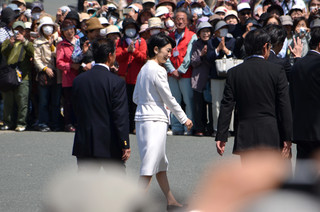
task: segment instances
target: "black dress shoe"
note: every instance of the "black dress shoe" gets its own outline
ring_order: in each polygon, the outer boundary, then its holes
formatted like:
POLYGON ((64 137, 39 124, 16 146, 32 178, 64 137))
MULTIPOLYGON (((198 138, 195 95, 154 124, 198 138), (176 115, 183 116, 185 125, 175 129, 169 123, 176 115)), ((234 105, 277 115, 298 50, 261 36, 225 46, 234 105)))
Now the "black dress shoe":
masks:
POLYGON ((187 209, 187 205, 183 205, 182 207, 174 205, 167 205, 167 211, 170 212, 184 212, 188 211, 185 209, 187 209))

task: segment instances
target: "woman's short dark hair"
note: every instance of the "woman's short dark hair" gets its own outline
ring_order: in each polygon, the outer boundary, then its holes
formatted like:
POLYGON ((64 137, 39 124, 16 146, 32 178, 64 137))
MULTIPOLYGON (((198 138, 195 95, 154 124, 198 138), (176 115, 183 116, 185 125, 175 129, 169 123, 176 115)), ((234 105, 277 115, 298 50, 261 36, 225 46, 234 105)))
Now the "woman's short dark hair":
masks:
POLYGON ((263 22, 263 26, 266 26, 268 21, 273 18, 277 20, 278 24, 278 25, 282 25, 280 18, 276 15, 274 14, 270 15, 265 19, 265 21, 263 22))
POLYGON ((175 46, 176 45, 174 40, 170 37, 165 34, 166 33, 161 32, 161 33, 154 35, 149 38, 147 46, 148 52, 148 57, 151 58, 155 57, 156 53, 155 55, 154 49, 156 46, 160 49, 167 45, 167 44, 171 44, 173 49, 175 46))
POLYGON ((305 22, 308 28, 309 26, 308 20, 304 17, 299 17, 293 20, 293 29, 294 31, 296 27, 300 21, 305 21, 305 22))
POLYGON ((269 35, 271 39, 271 43, 273 47, 274 46, 281 44, 281 46, 284 42, 286 37, 287 37, 287 33, 284 27, 283 26, 271 24, 264 27, 265 30, 269 35))
POLYGON ((311 32, 311 39, 309 43, 309 45, 310 49, 315 50, 319 44, 320 42, 320 28, 317 27, 317 28, 312 29, 311 32))
POLYGON ((271 41, 271 39, 267 32, 262 28, 261 28, 249 32, 246 36, 244 41, 245 49, 247 56, 256 55, 262 55, 263 45, 264 47, 265 43, 270 43, 271 41))
POLYGON ((115 50, 115 44, 111 39, 107 38, 99 38, 95 40, 94 41, 92 44, 92 48, 94 60, 97 63, 103 63, 107 62, 109 55, 110 54, 114 54, 115 50))

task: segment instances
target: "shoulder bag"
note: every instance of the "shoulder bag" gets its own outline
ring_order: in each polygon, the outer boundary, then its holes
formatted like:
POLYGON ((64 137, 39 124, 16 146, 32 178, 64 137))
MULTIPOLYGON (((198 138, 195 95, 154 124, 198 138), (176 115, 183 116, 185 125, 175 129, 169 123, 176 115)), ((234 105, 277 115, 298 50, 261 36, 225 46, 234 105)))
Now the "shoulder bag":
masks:
POLYGON ((227 77, 228 70, 239 64, 240 64, 244 61, 241 59, 231 58, 227 58, 224 54, 224 57, 221 59, 216 59, 215 62, 216 66, 217 74, 219 77, 227 77))

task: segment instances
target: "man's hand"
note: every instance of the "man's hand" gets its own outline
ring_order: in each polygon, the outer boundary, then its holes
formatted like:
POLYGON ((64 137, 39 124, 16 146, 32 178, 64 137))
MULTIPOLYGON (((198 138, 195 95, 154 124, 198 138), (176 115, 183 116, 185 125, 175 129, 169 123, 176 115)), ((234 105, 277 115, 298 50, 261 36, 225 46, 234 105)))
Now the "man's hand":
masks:
POLYGON ((10 38, 10 44, 13 45, 14 44, 16 40, 14 36, 13 36, 11 37, 10 38))
POLYGON ((220 141, 216 141, 216 145, 217 151, 219 155, 223 156, 223 154, 225 150, 225 148, 226 142, 220 141))
POLYGON ((87 63, 85 67, 83 67, 83 70, 86 71, 90 70, 92 67, 92 63, 87 63))
POLYGON ((295 38, 297 39, 293 38, 294 45, 293 49, 290 45, 289 48, 291 52, 295 58, 301 57, 303 45, 300 38, 299 37, 295 38))
POLYGON ((192 121, 189 119, 183 124, 187 127, 188 132, 189 131, 190 131, 193 125, 192 121))
POLYGON ((292 145, 291 141, 284 141, 284 146, 282 150, 281 154, 283 158, 289 158, 291 150, 291 145, 292 145))
POLYGON ((180 72, 179 74, 178 70, 176 70, 171 73, 174 78, 179 79, 180 77, 180 72))
POLYGON ((54 73, 52 69, 48 67, 47 68, 45 71, 47 75, 51 78, 55 77, 54 76, 54 73))
POLYGON ((71 66, 72 69, 77 70, 80 68, 80 64, 76 63, 72 63, 71 66))
POLYGON ((19 32, 16 36, 16 40, 19 41, 24 42, 25 41, 25 37, 20 33, 19 32))
POLYGON ((128 149, 122 149, 122 159, 125 163, 130 157, 131 153, 131 149, 130 148, 128 149))
POLYGON ((90 45, 89 40, 88 40, 84 42, 82 52, 83 50, 83 54, 85 54, 89 49, 90 45))

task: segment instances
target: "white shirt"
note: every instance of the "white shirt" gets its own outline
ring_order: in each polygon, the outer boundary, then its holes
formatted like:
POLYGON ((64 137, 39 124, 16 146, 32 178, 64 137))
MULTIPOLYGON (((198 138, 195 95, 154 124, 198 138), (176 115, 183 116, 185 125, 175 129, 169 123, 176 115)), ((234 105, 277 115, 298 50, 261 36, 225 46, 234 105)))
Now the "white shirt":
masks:
POLYGON ((95 63, 94 66, 99 65, 104 67, 108 69, 109 72, 110 70, 110 69, 106 64, 102 63, 95 63))

